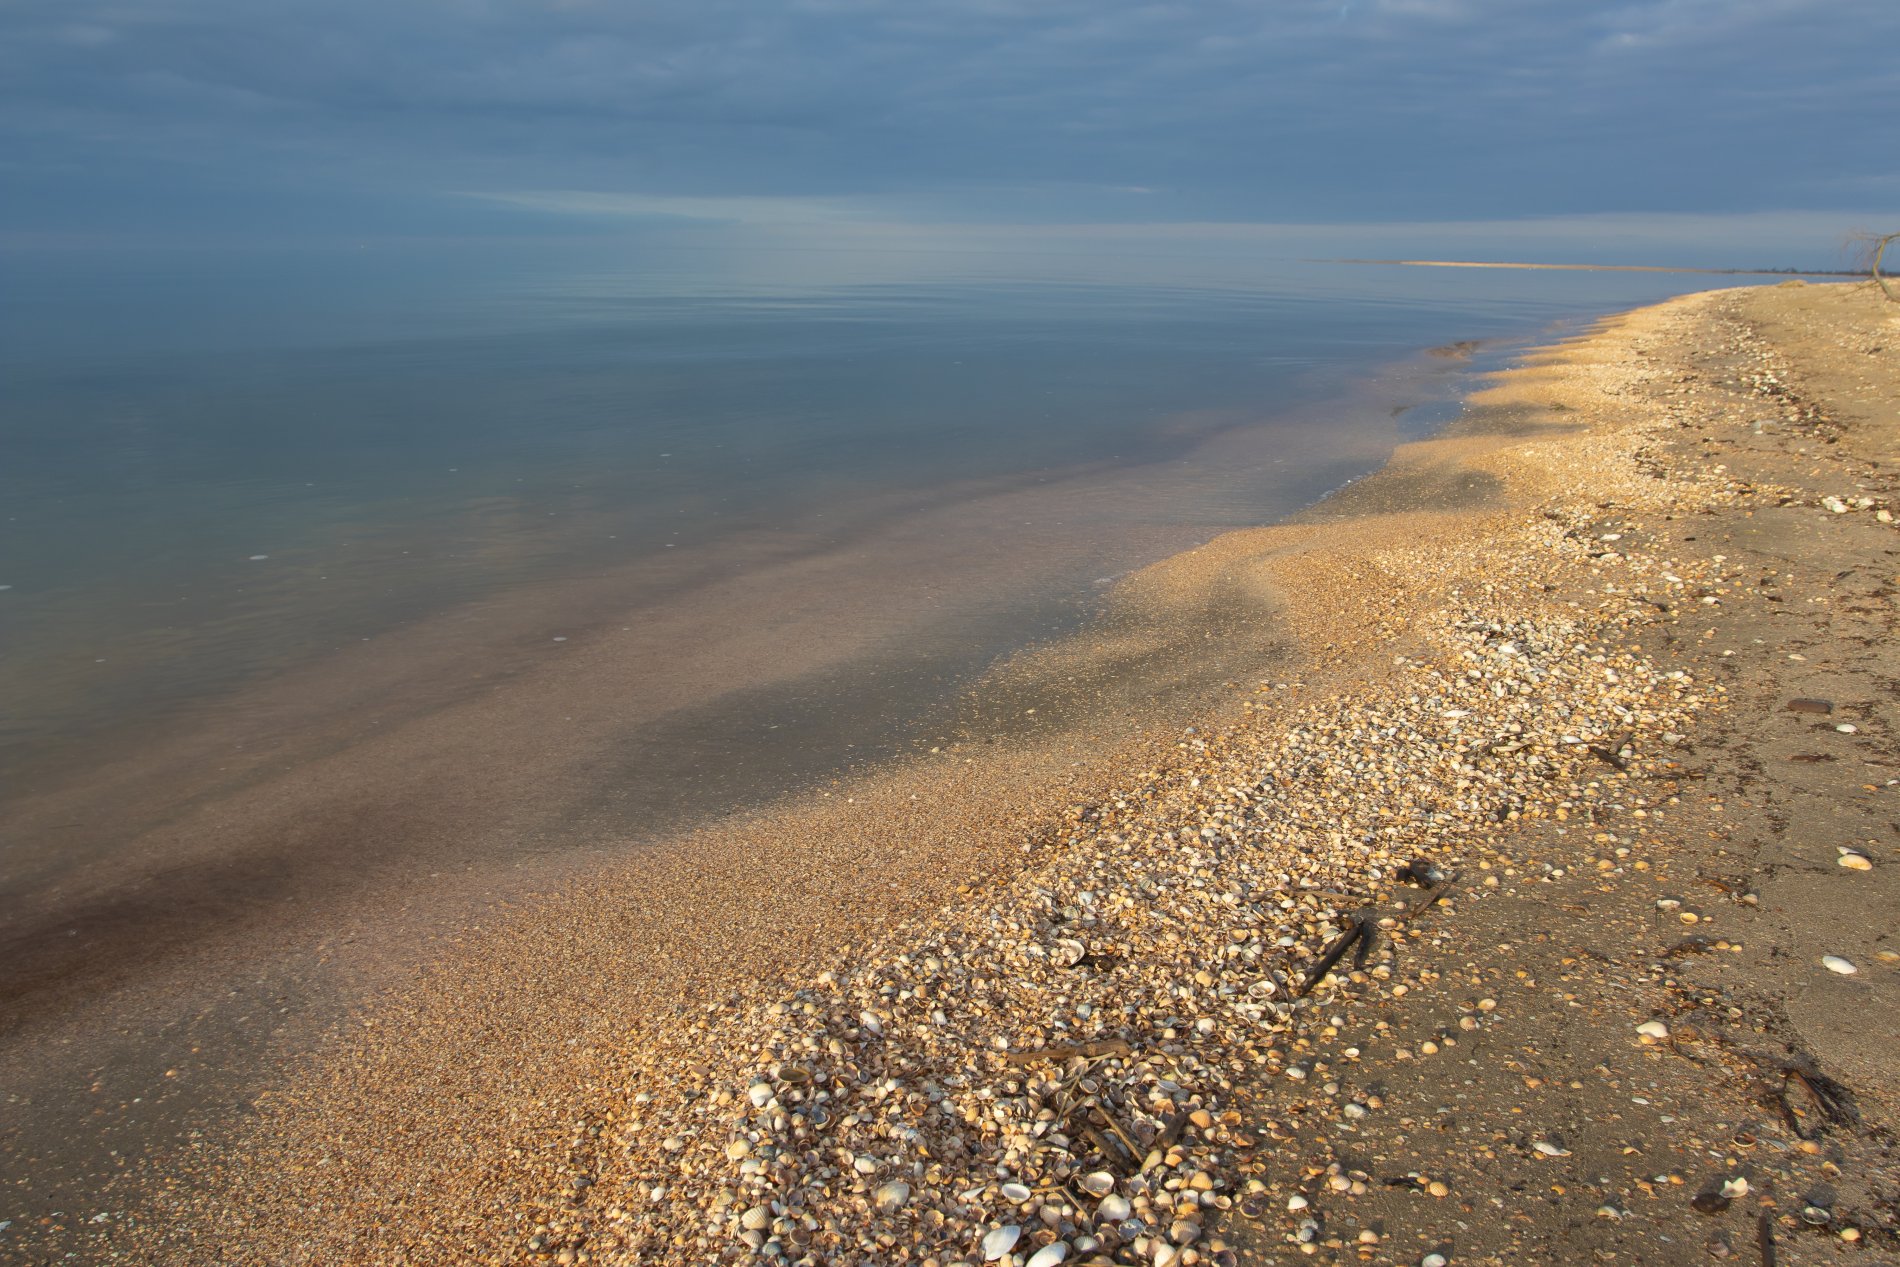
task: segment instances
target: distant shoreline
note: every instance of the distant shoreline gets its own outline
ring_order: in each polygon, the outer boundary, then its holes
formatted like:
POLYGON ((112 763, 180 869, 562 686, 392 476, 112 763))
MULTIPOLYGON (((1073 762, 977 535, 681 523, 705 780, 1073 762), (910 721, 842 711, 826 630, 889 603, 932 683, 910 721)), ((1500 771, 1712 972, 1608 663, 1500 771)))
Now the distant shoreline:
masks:
POLYGON ((1574 271, 1644 272, 1743 276, 1828 277, 1865 277, 1865 270, 1813 270, 1722 268, 1652 265, 1439 260, 1335 258, 1310 261, 1318 263, 1416 267, 1574 271))

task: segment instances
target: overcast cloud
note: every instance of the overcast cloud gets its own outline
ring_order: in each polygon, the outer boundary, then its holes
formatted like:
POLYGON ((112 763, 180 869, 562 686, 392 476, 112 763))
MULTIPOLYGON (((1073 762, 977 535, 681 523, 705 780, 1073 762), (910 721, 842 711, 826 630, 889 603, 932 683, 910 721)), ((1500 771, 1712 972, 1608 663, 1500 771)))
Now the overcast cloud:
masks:
POLYGON ((1607 212, 1739 212, 1900 207, 1891 121, 1900 117, 1900 5, 1891 0, 1342 0, 640 0, 0 0, 0 174, 11 188, 0 227, 170 230, 231 224, 307 233, 376 231, 486 215, 1144 222, 1482 219, 1607 212))

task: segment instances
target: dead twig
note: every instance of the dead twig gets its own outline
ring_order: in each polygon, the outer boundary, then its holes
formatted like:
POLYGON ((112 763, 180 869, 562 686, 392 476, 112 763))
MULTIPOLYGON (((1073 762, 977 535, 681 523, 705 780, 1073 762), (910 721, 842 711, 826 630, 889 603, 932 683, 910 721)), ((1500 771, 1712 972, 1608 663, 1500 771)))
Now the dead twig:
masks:
POLYGON ((1090 1058, 1132 1055, 1134 1049, 1126 1041, 1118 1039, 1105 1039, 1081 1043, 1058 1044, 1026 1051, 1005 1053, 1004 1060, 1009 1065, 1021 1065, 1050 1060, 1065 1060, 1078 1056, 1090 1058))
POLYGON ((1399 923, 1408 923, 1423 914, 1439 902, 1449 890, 1458 883, 1459 875, 1454 874, 1435 886, 1424 894, 1399 917, 1399 923))
POLYGON ((1332 968, 1354 943, 1365 936, 1371 924, 1369 918, 1362 917, 1356 920, 1327 947, 1320 959, 1306 975, 1295 997, 1305 997, 1332 968))

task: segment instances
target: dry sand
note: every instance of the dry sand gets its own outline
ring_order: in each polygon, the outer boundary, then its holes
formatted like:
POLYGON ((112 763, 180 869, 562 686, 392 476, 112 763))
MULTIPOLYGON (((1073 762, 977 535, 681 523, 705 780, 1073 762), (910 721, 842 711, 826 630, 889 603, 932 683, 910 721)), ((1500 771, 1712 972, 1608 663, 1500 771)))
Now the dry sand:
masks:
POLYGON ((974 699, 966 733, 979 737, 643 855, 606 882, 552 896, 465 938, 413 988, 380 1001, 262 1097, 241 1139, 212 1141, 151 1208, 68 1229, 82 1257, 157 1262, 981 1262, 1259 1262, 1896 1261, 1899 1177, 1891 1155, 1900 1010, 1895 907, 1891 474, 1900 384, 1900 315, 1864 286, 1792 286, 1694 295, 1617 319, 1502 376, 1447 437, 1417 445, 1294 524, 1230 534, 1127 579, 1097 629, 1012 661, 974 699), (1191 731, 1154 732, 1127 682, 1202 679, 1228 671, 1229 691, 1191 731))

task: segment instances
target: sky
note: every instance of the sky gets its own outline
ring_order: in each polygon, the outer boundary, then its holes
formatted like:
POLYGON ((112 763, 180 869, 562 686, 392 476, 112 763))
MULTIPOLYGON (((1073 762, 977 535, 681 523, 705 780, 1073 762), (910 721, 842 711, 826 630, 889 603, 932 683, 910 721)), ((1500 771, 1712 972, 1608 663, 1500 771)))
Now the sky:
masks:
POLYGON ((0 0, 0 234, 14 242, 316 239, 383 235, 589 233, 722 225, 750 233, 989 233, 1260 234, 1287 225, 1537 222, 1663 225, 1678 236, 1713 218, 1798 233, 1899 227, 1900 5, 1892 0, 122 0, 0 0))

